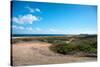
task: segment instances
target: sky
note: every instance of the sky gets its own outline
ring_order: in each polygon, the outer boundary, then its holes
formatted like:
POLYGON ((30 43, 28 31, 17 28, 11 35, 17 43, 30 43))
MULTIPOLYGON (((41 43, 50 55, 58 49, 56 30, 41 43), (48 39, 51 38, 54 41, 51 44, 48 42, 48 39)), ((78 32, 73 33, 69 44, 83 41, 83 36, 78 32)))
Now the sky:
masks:
POLYGON ((12 11, 11 22, 12 34, 96 34, 97 32, 97 7, 93 5, 81 5, 69 4, 53 3, 34 2, 17 1, 13 1, 11 6, 12 11))

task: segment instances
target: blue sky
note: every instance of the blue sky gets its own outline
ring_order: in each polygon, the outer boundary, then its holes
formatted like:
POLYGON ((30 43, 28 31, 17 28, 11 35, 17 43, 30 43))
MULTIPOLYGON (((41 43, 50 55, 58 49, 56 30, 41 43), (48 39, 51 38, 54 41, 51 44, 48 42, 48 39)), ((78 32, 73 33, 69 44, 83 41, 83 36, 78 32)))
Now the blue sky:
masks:
POLYGON ((17 1, 13 1, 12 4, 12 15, 11 19, 12 25, 12 34, 93 34, 97 33, 97 8, 96 6, 88 5, 82 5, 66 4, 49 3, 37 2, 33 2, 17 1))

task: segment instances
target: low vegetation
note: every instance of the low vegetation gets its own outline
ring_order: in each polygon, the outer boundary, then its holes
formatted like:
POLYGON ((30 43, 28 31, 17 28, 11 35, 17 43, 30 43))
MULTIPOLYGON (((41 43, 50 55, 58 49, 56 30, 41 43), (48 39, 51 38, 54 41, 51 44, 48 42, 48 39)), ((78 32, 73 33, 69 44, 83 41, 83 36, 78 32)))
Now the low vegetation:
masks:
POLYGON ((50 50, 52 50, 52 51, 57 53, 64 54, 64 55, 67 54, 74 54, 74 55, 78 53, 80 53, 85 56, 87 56, 96 57, 97 55, 97 42, 96 38, 92 37, 93 38, 89 37, 85 37, 87 38, 83 38, 79 39, 81 38, 76 38, 76 39, 69 43, 68 43, 61 41, 58 42, 50 46, 50 50))
POLYGON ((30 41, 34 41, 34 40, 38 41, 47 42, 52 44, 49 48, 50 50, 56 53, 67 55, 65 54, 71 54, 75 55, 76 54, 81 53, 81 55, 93 57, 96 57, 97 55, 97 36, 96 35, 90 36, 84 35, 86 36, 81 35, 79 36, 74 36, 70 37, 64 36, 52 36, 42 37, 44 36, 40 37, 35 37, 29 38, 25 38, 19 39, 21 38, 14 39, 13 38, 12 43, 16 43, 20 41, 22 42, 23 40, 24 42, 27 41, 25 42, 30 41))

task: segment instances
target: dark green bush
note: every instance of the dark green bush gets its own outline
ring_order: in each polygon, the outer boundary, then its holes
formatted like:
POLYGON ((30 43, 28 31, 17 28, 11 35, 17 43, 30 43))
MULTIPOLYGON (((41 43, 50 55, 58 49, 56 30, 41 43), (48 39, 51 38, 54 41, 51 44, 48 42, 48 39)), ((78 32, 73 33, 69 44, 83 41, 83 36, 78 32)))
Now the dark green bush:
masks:
POLYGON ((64 43, 62 44, 58 44, 50 46, 50 49, 55 52, 62 54, 69 54, 73 53, 73 49, 74 51, 77 47, 77 46, 69 44, 64 43))
POLYGON ((92 47, 89 45, 83 44, 85 45, 78 45, 78 47, 79 51, 88 52, 90 51, 92 47))
MULTIPOLYGON (((95 55, 97 53, 97 49, 94 47, 93 46, 94 44, 88 44, 90 43, 86 44, 83 43, 79 45, 75 44, 68 44, 64 43, 60 44, 62 43, 58 43, 55 45, 51 45, 50 48, 52 51, 62 54, 75 54, 77 52, 82 52, 88 54, 94 53, 95 55)), ((95 44, 95 45, 96 45, 97 44, 95 44)))

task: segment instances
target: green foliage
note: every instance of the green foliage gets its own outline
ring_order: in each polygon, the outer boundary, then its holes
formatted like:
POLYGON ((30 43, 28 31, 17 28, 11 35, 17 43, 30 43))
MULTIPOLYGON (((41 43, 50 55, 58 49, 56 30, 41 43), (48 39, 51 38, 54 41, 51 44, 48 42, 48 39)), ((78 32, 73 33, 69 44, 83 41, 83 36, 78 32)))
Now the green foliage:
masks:
POLYGON ((50 47, 52 51, 53 50, 55 52, 63 54, 67 54, 70 49, 69 49, 67 44, 57 44, 59 45, 55 45, 50 47))
POLYGON ((63 42, 63 43, 58 42, 60 43, 56 43, 56 45, 51 45, 50 48, 52 51, 62 54, 75 54, 77 52, 82 52, 88 54, 94 53, 95 55, 97 53, 97 49, 96 46, 97 48, 96 44, 97 46, 96 42, 94 43, 92 43, 90 42, 91 43, 87 42, 89 43, 82 41, 81 42, 81 43, 77 45, 78 44, 73 44, 69 43, 69 44, 63 42))
POLYGON ((50 46, 50 49, 55 52, 62 54, 72 54, 72 53, 77 51, 77 46, 69 44, 64 43, 62 44, 58 44, 50 46), (74 52, 74 50, 75 50, 75 51, 74 52))
POLYGON ((89 45, 83 44, 85 45, 78 45, 79 51, 88 52, 90 52, 92 48, 90 45, 89 45))

